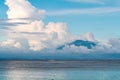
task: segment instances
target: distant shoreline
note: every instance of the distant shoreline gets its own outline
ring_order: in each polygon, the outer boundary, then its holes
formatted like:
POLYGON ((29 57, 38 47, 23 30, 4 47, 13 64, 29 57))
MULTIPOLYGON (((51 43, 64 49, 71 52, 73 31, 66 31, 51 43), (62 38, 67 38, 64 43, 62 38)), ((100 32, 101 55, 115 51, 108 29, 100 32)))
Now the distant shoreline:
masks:
POLYGON ((80 61, 76 60, 77 61, 73 60, 75 61, 71 60, 66 60, 68 61, 64 60, 60 61, 62 60, 57 61, 59 60, 45 60, 47 61, 43 60, 0 60, 0 69, 17 69, 15 68, 20 69, 28 68, 31 69, 39 69, 37 68, 41 69, 54 68, 52 69, 57 68, 73 68, 88 69, 112 69, 110 70, 115 69, 120 69, 120 60, 78 60, 80 61))
POLYGON ((0 61, 120 61, 120 59, 0 59, 0 61))

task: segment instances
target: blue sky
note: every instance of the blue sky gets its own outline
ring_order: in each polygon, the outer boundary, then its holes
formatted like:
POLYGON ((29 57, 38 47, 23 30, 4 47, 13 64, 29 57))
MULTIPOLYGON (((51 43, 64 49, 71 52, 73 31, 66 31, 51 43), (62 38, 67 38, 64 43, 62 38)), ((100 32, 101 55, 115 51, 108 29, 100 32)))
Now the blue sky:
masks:
MULTIPOLYGON (((85 14, 87 13, 79 14, 71 14, 63 15, 65 14, 50 16, 52 15, 45 16, 44 20, 47 24, 50 21, 60 22, 64 22, 68 24, 70 32, 72 32, 74 34, 78 34, 80 35, 85 33, 89 31, 90 32, 92 32, 95 36, 96 38, 107 39, 113 37, 119 37, 120 35, 120 17, 120 11, 119 9, 119 11, 105 13, 99 14, 85 14)), ((118 8, 120 9, 120 2, 119 0, 91 0, 91 2, 88 0, 29 0, 31 3, 33 5, 39 9, 43 9, 46 10, 46 13, 57 11, 68 10, 81 9, 85 9, 102 8, 107 8, 105 7, 114 8, 118 8)), ((7 18, 6 13, 7 8, 4 4, 4 0, 0 0, 0 18, 7 18)))

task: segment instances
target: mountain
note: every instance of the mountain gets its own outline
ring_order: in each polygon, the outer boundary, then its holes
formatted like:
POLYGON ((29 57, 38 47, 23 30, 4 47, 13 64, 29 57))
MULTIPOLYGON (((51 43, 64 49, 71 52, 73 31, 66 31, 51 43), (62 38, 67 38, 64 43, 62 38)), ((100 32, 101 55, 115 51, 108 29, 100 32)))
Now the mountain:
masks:
POLYGON ((94 43, 96 42, 88 41, 80 40, 76 40, 70 43, 68 43, 64 45, 60 46, 56 49, 61 50, 67 45, 68 46, 69 46, 73 45, 78 47, 81 46, 88 47, 86 48, 91 49, 98 44, 94 43))

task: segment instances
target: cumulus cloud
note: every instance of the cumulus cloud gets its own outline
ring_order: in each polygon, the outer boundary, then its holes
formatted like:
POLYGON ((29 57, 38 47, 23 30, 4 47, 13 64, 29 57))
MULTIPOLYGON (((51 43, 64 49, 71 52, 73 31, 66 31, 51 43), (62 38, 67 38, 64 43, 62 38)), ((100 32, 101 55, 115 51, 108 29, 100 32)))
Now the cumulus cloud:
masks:
POLYGON ((120 39, 116 38, 111 38, 109 41, 109 45, 110 43, 112 47, 110 48, 114 51, 112 52, 119 53, 120 51, 120 39))
POLYGON ((51 48, 52 45, 52 49, 53 48, 68 41, 72 39, 73 36, 67 31, 67 25, 65 23, 61 23, 57 22, 59 23, 50 22, 46 25, 41 21, 34 21, 32 22, 31 23, 26 25, 22 25, 11 27, 8 29, 11 31, 8 31, 8 35, 6 35, 10 38, 18 41, 20 37, 21 38, 24 39, 28 41, 27 43, 28 43, 31 50, 40 50, 46 48, 51 48), (65 39, 66 38, 68 39, 65 39))
POLYGON ((37 19, 40 19, 44 16, 45 10, 39 10, 33 6, 32 6, 30 2, 27 1, 29 0, 6 0, 5 4, 8 6, 9 10, 7 12, 8 18, 11 18, 9 19, 14 18, 12 19, 17 18, 30 18, 35 19, 33 18, 37 19))
POLYGON ((81 36, 81 39, 88 41, 96 42, 94 41, 96 41, 92 33, 91 32, 87 32, 87 33, 81 36))
POLYGON ((20 43, 15 41, 16 40, 5 40, 7 41, 3 41, 0 46, 3 47, 12 47, 17 48, 21 48, 21 44, 20 43))
MULTIPOLYGON (((14 40, 14 42, 10 40, 9 45, 10 46, 18 47, 18 43, 16 44, 15 42, 18 42, 19 42, 19 46, 23 47, 27 49, 29 49, 35 51, 39 51, 43 49, 48 48, 52 49, 70 40, 73 40, 74 38, 75 37, 71 35, 68 30, 67 27, 66 23, 59 22, 55 23, 56 22, 50 22, 47 24, 45 24, 42 20, 42 18, 44 14, 45 10, 39 10, 33 6, 27 1, 29 0, 6 0, 5 4, 7 5, 9 9, 8 9, 7 13, 8 17, 8 19, 14 19, 12 20, 7 21, 10 22, 15 23, 24 22, 28 24, 14 25, 11 27, 6 27, 5 30, 6 30, 8 39, 14 40), (23 41, 20 41, 21 40, 23 41), (27 45, 27 48, 26 47, 27 45)), ((1 43, 2 46, 4 43, 8 43, 9 40, 7 40, 1 43)), ((8 45, 4 45, 4 46, 8 46, 8 45)))

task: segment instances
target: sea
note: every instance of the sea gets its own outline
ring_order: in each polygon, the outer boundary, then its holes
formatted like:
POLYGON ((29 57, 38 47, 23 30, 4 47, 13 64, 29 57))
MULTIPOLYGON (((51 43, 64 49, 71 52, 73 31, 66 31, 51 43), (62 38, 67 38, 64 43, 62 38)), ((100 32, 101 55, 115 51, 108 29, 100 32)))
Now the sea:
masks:
POLYGON ((23 61, 13 60, 9 60, 5 61, 3 60, 1 61, 0 62, 0 80, 120 80, 120 60, 87 60, 71 61, 73 60, 65 61, 57 61, 53 60, 43 61, 36 60, 36 61, 33 60, 29 61, 21 60, 23 61))

